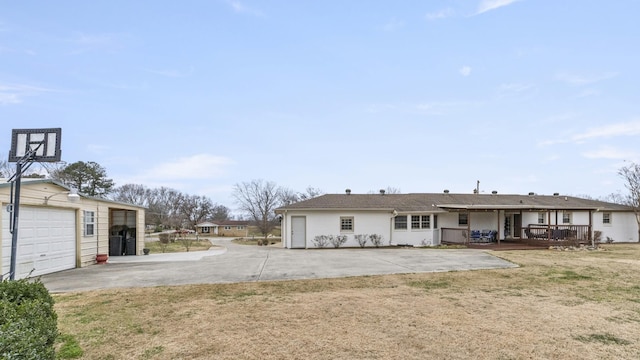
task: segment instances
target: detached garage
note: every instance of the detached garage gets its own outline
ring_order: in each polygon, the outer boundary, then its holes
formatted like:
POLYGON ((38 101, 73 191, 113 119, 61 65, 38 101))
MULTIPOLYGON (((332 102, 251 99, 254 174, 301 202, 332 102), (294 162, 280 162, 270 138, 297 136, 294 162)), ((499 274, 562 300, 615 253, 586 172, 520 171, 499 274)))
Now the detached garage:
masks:
MULTIPOLYGON (((127 224, 132 242, 127 255, 141 255, 144 244, 144 208, 133 205, 80 195, 78 201, 72 202, 67 198, 71 190, 63 184, 49 179, 38 179, 32 180, 22 179, 21 192, 15 279, 37 276, 54 272, 95 264, 97 254, 110 254, 109 238, 114 229, 127 224), (126 224, 119 224, 123 213, 127 214, 126 224)), ((3 181, 0 184, 0 200, 2 207, 0 214, 1 232, 0 262, 1 268, 0 278, 4 278, 10 271, 12 234, 10 232, 10 212, 5 211, 10 201, 10 184, 3 181)))

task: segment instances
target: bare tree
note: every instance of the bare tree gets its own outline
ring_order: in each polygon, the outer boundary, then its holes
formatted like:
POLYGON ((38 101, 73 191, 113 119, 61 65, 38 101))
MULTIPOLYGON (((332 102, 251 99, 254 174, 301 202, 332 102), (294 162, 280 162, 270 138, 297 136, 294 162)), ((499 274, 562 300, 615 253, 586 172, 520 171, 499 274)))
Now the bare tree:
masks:
POLYGON ((625 186, 629 192, 626 197, 626 205, 632 207, 634 211, 638 227, 638 240, 640 243, 640 165, 632 162, 630 165, 619 169, 618 173, 625 181, 625 186))
POLYGON ((125 184, 114 189, 111 195, 112 199, 116 201, 143 206, 148 206, 151 194, 149 193, 152 191, 145 186, 140 184, 125 184))
POLYGON ((306 200, 317 197, 324 194, 324 193, 321 189, 308 186, 303 193, 298 193, 299 195, 298 196, 300 201, 306 200))
POLYGON ((231 210, 227 207, 223 205, 215 205, 212 211, 211 215, 211 219, 214 220, 229 220, 231 216, 231 210))
POLYGON ((147 213, 147 222, 151 224, 177 228, 181 227, 181 218, 179 215, 179 207, 184 195, 177 190, 165 187, 161 187, 150 191, 150 195, 147 213))
POLYGON ((274 211, 281 203, 281 190, 274 182, 259 180, 253 180, 249 182, 243 182, 235 185, 233 195, 241 210, 245 212, 257 226, 259 231, 264 237, 264 241, 259 241, 258 245, 267 244, 267 236, 275 227, 278 222, 274 211))
POLYGON ((191 229, 195 229, 195 226, 206 219, 210 218, 216 205, 212 201, 212 200, 204 196, 191 195, 193 196, 184 196, 180 205, 180 213, 185 221, 186 225, 191 229))

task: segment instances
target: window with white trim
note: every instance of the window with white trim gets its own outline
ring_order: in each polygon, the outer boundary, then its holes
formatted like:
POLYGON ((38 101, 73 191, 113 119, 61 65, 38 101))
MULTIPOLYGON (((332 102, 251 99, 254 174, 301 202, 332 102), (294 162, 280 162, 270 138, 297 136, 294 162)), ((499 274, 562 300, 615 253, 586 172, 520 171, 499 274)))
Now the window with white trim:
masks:
POLYGON ((571 220, 572 216, 571 212, 569 212, 565 211, 564 213, 563 211, 562 223, 565 224, 571 224, 571 220))
POLYGON ((238 225, 240 226, 237 226, 237 230, 244 230, 245 228, 246 227, 242 225, 238 225))
POLYGON ((603 215, 603 224, 605 225, 609 225, 611 224, 611 220, 612 214, 609 212, 604 212, 603 215))
POLYGON ((458 220, 459 225, 468 225, 468 214, 466 213, 459 213, 459 222, 458 220))
POLYGON ((83 211, 83 224, 84 222, 83 231, 83 235, 86 236, 93 236, 95 233, 95 212, 93 211, 83 211))
POLYGON ((394 228, 397 230, 406 230, 407 228, 407 216, 405 215, 399 215, 395 217, 394 222, 394 228))
POLYGON ((210 228, 208 226, 204 226, 202 227, 201 228, 201 233, 208 233, 210 232, 210 228))
POLYGON ((433 217, 433 228, 436 229, 438 228, 438 215, 434 214, 433 217))
POLYGON ((429 229, 430 227, 430 216, 428 215, 412 215, 411 218, 411 228, 414 229, 429 229))
POLYGON ((539 212, 538 215, 538 224, 545 224, 545 215, 547 215, 543 212, 539 212))
POLYGON ((352 217, 340 217, 340 231, 343 232, 353 232, 354 230, 354 218, 352 217))

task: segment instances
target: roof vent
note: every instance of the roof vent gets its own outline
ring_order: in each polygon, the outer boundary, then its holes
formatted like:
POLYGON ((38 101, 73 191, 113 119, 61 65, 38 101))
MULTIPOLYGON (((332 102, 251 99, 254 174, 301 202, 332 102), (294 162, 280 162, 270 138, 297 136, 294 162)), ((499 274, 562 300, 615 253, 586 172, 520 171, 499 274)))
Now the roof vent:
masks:
POLYGON ((498 193, 498 192, 494 190, 493 192, 492 190, 492 194, 495 195, 498 193))
POLYGON ((384 195, 385 194, 385 190, 384 189, 380 189, 379 191, 381 195, 384 195))
POLYGON ((556 192, 552 194, 554 195, 553 196, 557 197, 560 195, 558 194, 560 193, 556 192))
POLYGON ((444 192, 445 194, 449 194, 449 190, 447 189, 445 189, 444 192))
POLYGON ((349 195, 351 194, 351 189, 346 189, 345 192, 348 196, 349 195))
POLYGON ((529 196, 533 196, 536 194, 533 192, 529 192, 528 194, 529 196))

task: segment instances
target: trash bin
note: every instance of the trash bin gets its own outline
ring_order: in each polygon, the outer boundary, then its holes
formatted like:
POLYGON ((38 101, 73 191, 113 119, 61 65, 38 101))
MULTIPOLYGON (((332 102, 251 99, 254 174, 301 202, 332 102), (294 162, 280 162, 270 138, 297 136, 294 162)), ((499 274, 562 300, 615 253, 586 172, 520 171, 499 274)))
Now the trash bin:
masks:
POLYGON ((136 239, 134 238, 130 238, 126 239, 126 255, 136 255, 136 239))
POLYGON ((123 254, 122 243, 122 236, 110 236, 109 239, 109 256, 120 256, 123 254))

